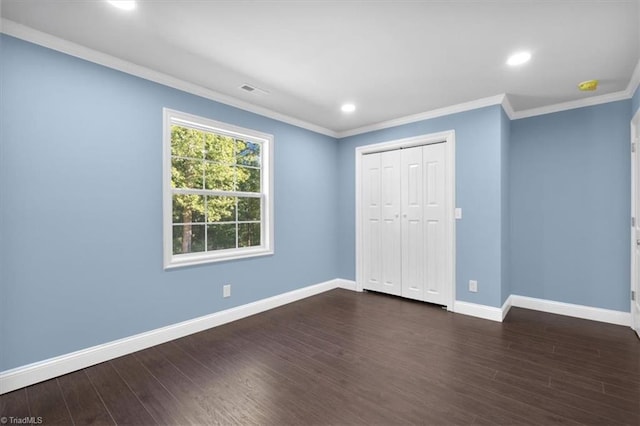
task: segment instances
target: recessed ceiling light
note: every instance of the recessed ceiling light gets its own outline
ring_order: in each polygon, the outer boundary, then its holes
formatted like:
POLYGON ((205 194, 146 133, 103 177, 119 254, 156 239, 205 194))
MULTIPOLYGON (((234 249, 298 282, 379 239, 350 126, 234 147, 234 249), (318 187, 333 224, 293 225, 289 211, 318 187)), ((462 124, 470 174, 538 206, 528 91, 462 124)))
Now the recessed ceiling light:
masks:
POLYGON ((355 111, 356 108, 354 104, 350 103, 346 103, 341 106, 341 110, 346 113, 350 113, 355 111))
POLYGON ((516 66, 521 65, 527 62, 531 59, 531 55, 529 52, 523 51, 524 52, 519 52, 514 54, 509 57, 506 63, 510 66, 516 66))
POLYGON ((115 7, 120 9, 129 11, 132 10, 136 8, 136 2, 133 0, 125 0, 121 1, 113 0, 108 0, 108 4, 109 3, 115 7))

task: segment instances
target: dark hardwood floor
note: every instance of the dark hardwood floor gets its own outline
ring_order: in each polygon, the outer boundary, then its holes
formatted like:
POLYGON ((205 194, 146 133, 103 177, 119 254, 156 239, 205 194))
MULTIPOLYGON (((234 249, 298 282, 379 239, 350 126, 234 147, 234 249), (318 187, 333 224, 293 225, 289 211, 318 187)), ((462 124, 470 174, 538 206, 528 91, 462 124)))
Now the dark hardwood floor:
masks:
POLYGON ((255 316, 142 351, 0 396, 0 417, 42 417, 42 424, 82 425, 87 424, 246 424, 250 425, 365 424, 389 425, 402 424, 547 425, 551 424, 640 425, 640 342, 629 328, 514 308, 502 324, 447 312, 432 305, 376 294, 335 290, 255 316))

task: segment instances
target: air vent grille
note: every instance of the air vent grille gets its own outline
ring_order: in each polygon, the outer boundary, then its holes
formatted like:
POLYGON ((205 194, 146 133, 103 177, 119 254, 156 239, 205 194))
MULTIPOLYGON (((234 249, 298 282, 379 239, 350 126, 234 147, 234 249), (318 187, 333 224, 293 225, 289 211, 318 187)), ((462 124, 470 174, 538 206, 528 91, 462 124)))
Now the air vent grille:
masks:
POLYGON ((256 94, 264 95, 269 94, 269 92, 265 90, 255 86, 245 83, 238 87, 242 90, 249 93, 256 94))

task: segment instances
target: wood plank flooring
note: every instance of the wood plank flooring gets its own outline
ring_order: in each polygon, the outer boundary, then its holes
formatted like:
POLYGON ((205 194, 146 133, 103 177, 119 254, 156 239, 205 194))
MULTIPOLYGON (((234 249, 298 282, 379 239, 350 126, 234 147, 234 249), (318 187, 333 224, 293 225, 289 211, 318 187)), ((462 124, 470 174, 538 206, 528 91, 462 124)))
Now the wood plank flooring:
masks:
POLYGON ((357 293, 338 289, 242 320, 158 346, 0 396, 0 417, 40 417, 43 424, 83 425, 88 424, 174 424, 321 425, 325 424, 530 425, 640 425, 640 342, 629 328, 514 308, 503 324, 450 313, 436 306, 373 293, 357 293))

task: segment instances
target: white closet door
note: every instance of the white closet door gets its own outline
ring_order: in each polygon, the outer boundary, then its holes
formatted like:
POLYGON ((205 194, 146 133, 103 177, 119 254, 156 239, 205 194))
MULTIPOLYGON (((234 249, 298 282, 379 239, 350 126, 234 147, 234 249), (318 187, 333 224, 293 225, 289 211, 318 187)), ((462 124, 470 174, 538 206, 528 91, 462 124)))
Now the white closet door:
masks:
POLYGON ((449 304, 449 291, 450 284, 447 280, 446 272, 449 260, 448 254, 450 250, 448 243, 446 217, 447 194, 446 170, 446 148, 444 142, 422 146, 424 183, 423 194, 424 235, 423 242, 424 246, 424 301, 444 305, 449 304))
POLYGON ((376 291, 382 291, 381 247, 380 243, 381 233, 381 184, 380 153, 364 155, 361 163, 362 183, 362 191, 363 255, 363 288, 376 291))
POLYGON ((364 280, 363 285, 366 289, 397 295, 401 295, 401 258, 400 183, 400 153, 396 151, 385 152, 365 155, 362 162, 362 178, 364 238, 363 263, 364 280))
POLYGON ((401 154, 399 150, 380 153, 381 181, 381 189, 382 225, 380 243, 381 247, 382 285, 380 291, 395 295, 401 295, 401 266, 402 247, 400 214, 401 210, 400 179, 401 154))
POLYGON ((401 296, 419 300, 424 300, 424 274, 423 213, 423 172, 422 147, 414 147, 401 150, 401 174, 402 232, 402 289, 401 296))

